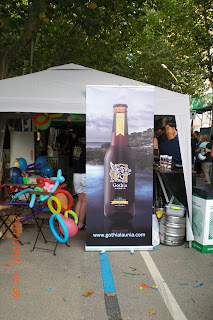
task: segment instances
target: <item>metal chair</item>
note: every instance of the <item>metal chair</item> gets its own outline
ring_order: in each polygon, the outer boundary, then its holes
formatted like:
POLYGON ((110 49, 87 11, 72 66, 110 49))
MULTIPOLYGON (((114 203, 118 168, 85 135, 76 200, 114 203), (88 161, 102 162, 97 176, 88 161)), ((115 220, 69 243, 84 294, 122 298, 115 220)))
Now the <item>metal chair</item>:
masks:
MULTIPOLYGON (((56 241, 47 240, 42 229, 44 222, 49 222, 49 220, 52 214, 50 211, 42 211, 42 212, 35 215, 34 218, 37 225, 38 230, 37 234, 32 250, 30 250, 31 252, 35 250, 33 249, 40 249, 48 251, 53 251, 53 255, 56 256, 56 249, 58 245, 58 240, 56 241), (50 242, 55 244, 55 245, 54 249, 44 248, 45 247, 39 248, 41 247, 36 247, 37 242, 40 234, 42 235, 44 242, 45 243, 50 242)), ((69 247, 70 247, 67 242, 66 241, 66 246, 69 247)), ((61 232, 60 233, 61 235, 61 232)))

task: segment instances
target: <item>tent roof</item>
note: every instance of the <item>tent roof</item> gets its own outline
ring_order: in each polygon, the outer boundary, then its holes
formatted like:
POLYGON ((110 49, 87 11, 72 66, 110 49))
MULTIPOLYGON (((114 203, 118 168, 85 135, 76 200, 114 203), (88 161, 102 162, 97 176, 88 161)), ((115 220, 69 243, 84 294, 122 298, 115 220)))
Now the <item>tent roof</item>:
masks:
MULTIPOLYGON (((123 77, 73 64, 67 64, 67 65, 50 68, 44 71, 13 78, 2 80, 0 82, 0 112, 33 112, 37 113, 41 112, 56 113, 86 113, 86 85, 131 86, 148 86, 148 84, 133 80, 123 77)), ((191 170, 190 134, 190 117, 189 96, 180 94, 157 87, 155 87, 154 115, 175 115, 179 134, 179 138, 182 157, 183 166, 188 202, 190 221, 192 220, 192 193, 191 170)))
MULTIPOLYGON (((0 81, 0 112, 47 112, 56 113, 60 112, 69 113, 86 113, 86 85, 93 85, 128 86, 149 86, 147 84, 134 80, 74 64, 67 64, 50 68, 46 70, 22 76, 6 79, 0 81)), ((155 87, 155 95, 156 99, 155 108, 155 114, 163 115, 176 114, 182 115, 189 111, 189 96, 183 95, 167 90, 161 88, 155 87)))

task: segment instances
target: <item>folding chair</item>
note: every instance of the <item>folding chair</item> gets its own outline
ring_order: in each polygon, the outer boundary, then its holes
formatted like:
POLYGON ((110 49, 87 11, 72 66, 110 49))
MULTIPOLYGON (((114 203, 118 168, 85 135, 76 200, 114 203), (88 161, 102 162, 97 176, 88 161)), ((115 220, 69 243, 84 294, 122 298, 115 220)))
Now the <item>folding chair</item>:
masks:
MULTIPOLYGON (((37 235, 35 241, 35 242, 31 251, 31 252, 35 250, 33 249, 40 249, 48 251, 53 251, 53 255, 56 256, 56 249, 58 245, 58 239, 57 241, 53 241, 47 240, 42 229, 43 226, 45 221, 48 222, 52 214, 50 211, 42 211, 42 212, 35 215, 34 218, 36 222, 38 230, 37 235), (39 248, 41 247, 36 247, 37 242, 40 234, 42 235, 44 242, 45 243, 50 242, 55 244, 55 245, 54 249, 44 248, 45 247, 39 248)), ((66 242, 66 246, 69 247, 71 246, 66 242)), ((61 235, 61 232, 60 233, 61 235)))
MULTIPOLYGON (((56 255, 56 250, 58 243, 58 239, 57 241, 53 241, 47 240, 42 229, 43 225, 46 220, 48 222, 52 214, 50 211, 46 211, 46 208, 44 208, 39 201, 40 211, 35 212, 37 213, 32 215, 36 223, 38 230, 38 232, 32 249, 31 252, 35 249, 41 249, 49 251, 53 251, 53 255, 56 255), (44 242, 45 243, 50 242, 55 243, 55 248, 53 249, 44 248, 36 247, 36 246, 40 233, 43 238, 44 242)), ((64 211, 72 206, 73 202, 73 199, 70 193, 65 190, 58 190, 60 191, 54 193, 54 196, 58 198, 62 204, 62 207, 64 211)), ((53 194, 49 193, 45 192, 45 193, 37 191, 31 191, 28 193, 32 194, 36 194, 37 196, 42 195, 49 195, 51 196, 53 194)), ((38 209, 38 206, 34 204, 35 208, 38 209)), ((70 247, 67 243, 67 241, 65 246, 70 247)), ((30 209, 33 211, 33 208, 30 209)), ((61 232, 58 234, 61 235, 61 232)))
POLYGON ((0 208, 0 219, 1 221, 0 230, 2 230, 2 234, 0 236, 0 240, 2 239, 7 232, 8 230, 11 234, 11 237, 18 241, 21 245, 23 245, 19 238, 14 234, 13 227, 14 223, 18 222, 17 221, 13 219, 12 221, 9 221, 9 218, 13 216, 18 216, 22 213, 21 212, 17 214, 17 212, 13 206, 9 205, 1 205, 0 208))

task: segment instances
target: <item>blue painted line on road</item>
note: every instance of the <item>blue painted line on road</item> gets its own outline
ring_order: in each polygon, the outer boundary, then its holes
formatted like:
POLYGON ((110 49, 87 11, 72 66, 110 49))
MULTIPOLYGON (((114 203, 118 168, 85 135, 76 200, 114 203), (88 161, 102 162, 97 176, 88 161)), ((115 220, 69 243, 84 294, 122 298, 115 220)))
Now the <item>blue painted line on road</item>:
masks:
POLYGON ((102 277, 104 292, 107 293, 115 293, 116 291, 116 290, 110 264, 107 252, 103 252, 105 253, 99 253, 100 262, 102 277))
POLYGON ((103 252, 105 253, 99 253, 100 264, 101 268, 102 279, 104 291, 104 297, 106 309, 107 318, 115 320, 122 320, 120 308, 116 293, 116 290, 112 273, 110 263, 107 252, 103 252), (111 296, 110 296, 105 293, 115 293, 115 295, 111 296))

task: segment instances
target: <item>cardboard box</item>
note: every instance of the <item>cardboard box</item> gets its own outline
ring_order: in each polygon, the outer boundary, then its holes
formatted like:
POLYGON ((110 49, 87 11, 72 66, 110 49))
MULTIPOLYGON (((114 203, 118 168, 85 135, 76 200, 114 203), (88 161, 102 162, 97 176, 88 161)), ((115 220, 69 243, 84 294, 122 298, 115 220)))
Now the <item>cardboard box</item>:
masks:
POLYGON ((194 194, 193 196, 192 203, 192 228, 195 240, 192 243, 192 247, 199 251, 203 253, 213 252, 213 199, 206 199, 202 198, 199 196, 194 194))

